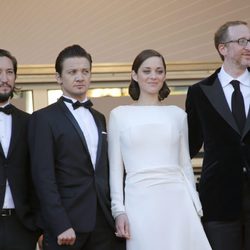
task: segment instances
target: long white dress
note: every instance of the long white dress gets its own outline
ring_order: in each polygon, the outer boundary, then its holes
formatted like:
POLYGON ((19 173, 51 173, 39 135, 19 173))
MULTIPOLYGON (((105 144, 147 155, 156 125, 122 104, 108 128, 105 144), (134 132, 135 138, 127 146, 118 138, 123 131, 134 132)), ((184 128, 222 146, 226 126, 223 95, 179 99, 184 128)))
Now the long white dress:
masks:
POLYGON ((114 217, 123 213, 127 214, 130 225, 131 239, 127 240, 127 250, 211 250, 200 220, 202 213, 201 205, 195 187, 194 177, 188 150, 187 120, 185 111, 175 106, 130 106, 119 106, 110 112, 108 137, 109 143, 110 175, 110 182, 112 206, 112 213, 114 217), (123 186, 124 168, 126 175, 124 192, 123 186))

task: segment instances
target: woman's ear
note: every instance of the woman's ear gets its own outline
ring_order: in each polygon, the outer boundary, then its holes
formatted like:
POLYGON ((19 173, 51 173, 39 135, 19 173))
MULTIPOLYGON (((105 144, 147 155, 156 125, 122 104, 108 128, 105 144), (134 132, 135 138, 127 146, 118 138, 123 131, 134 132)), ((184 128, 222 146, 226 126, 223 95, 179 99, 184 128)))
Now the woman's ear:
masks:
POLYGON ((134 70, 131 72, 131 76, 134 81, 138 82, 137 75, 135 71, 134 70))

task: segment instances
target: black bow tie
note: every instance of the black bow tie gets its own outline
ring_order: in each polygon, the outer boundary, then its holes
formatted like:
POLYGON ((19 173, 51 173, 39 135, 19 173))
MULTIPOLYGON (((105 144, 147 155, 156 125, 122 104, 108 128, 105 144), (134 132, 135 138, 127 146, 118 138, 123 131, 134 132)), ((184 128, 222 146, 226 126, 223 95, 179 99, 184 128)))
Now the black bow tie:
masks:
POLYGON ((92 107, 93 105, 93 104, 90 100, 86 100, 88 101, 82 103, 78 101, 77 100, 74 104, 73 101, 70 99, 66 98, 62 96, 63 97, 61 97, 63 101, 67 102, 72 104, 73 109, 76 109, 80 107, 83 107, 88 109, 92 107))
POLYGON ((10 115, 13 111, 13 106, 10 104, 8 104, 8 105, 4 107, 0 107, 0 112, 2 112, 8 115, 10 115))

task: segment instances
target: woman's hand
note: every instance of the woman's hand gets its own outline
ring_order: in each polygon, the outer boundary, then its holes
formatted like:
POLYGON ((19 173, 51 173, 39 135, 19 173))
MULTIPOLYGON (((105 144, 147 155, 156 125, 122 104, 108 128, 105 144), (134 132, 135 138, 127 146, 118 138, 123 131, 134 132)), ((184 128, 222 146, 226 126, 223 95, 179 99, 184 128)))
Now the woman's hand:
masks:
POLYGON ((122 215, 118 215, 115 220, 116 228, 116 233, 115 233, 117 237, 120 237, 128 239, 130 238, 130 236, 129 223, 128 218, 126 214, 120 214, 122 215))

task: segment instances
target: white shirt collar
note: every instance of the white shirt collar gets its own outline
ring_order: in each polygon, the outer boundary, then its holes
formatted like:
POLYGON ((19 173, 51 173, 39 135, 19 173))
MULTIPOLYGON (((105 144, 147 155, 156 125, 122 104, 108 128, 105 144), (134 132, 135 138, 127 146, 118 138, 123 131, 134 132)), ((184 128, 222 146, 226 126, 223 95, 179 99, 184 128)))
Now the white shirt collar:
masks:
POLYGON ((1 107, 3 108, 11 103, 8 102, 3 105, 2 106, 0 104, 0 108, 1 107))
POLYGON ((223 88, 227 86, 232 80, 236 80, 240 81, 240 83, 248 87, 250 87, 250 72, 246 69, 244 73, 237 78, 236 79, 234 78, 225 71, 223 66, 223 64, 219 73, 218 72, 218 77, 220 81, 223 88))
MULTIPOLYGON (((73 103, 77 102, 78 100, 68 96, 63 95, 63 97, 64 97, 68 99, 72 100, 73 103)), ((87 101, 88 100, 87 97, 80 103, 83 103, 87 101)))

